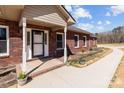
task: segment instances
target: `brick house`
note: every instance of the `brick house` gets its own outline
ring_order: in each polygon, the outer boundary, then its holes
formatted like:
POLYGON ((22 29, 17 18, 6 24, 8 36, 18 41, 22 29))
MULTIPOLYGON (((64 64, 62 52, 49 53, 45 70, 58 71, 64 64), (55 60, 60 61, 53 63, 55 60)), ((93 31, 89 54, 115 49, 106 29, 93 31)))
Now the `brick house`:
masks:
POLYGON ((87 50, 96 46, 96 37, 94 37, 92 33, 86 31, 75 27, 70 25, 72 25, 76 23, 74 19, 67 11, 63 6, 57 5, 42 5, 38 6, 34 5, 11 5, 13 6, 5 5, 0 5, 0 62, 3 63, 13 64, 22 62, 24 67, 25 65, 27 60, 29 60, 36 57, 46 57, 51 56, 55 57, 64 55, 64 62, 68 61, 67 60, 67 54, 74 54, 81 51, 83 47, 87 50))

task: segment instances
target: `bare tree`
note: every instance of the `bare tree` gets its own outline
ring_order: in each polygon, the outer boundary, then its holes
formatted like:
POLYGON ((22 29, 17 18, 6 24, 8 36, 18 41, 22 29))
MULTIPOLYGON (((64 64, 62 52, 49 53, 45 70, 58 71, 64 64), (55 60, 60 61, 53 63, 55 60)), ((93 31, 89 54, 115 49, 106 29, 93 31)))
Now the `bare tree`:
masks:
POLYGON ((100 43, 123 43, 124 41, 124 26, 120 26, 116 28, 115 27, 112 31, 97 33, 95 34, 97 38, 99 44, 100 43))

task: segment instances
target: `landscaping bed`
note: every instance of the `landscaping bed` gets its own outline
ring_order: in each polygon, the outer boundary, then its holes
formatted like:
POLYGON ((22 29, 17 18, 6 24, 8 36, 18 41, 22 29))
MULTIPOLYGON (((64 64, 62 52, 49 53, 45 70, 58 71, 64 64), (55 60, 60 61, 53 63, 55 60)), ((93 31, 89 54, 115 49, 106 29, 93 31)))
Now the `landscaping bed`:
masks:
POLYGON ((112 52, 112 49, 100 47, 101 48, 95 48, 87 52, 81 54, 75 55, 72 56, 73 59, 69 59, 67 63, 67 64, 72 66, 81 68, 89 65, 95 62, 108 54, 112 52), (75 56, 77 57, 74 57, 75 56))

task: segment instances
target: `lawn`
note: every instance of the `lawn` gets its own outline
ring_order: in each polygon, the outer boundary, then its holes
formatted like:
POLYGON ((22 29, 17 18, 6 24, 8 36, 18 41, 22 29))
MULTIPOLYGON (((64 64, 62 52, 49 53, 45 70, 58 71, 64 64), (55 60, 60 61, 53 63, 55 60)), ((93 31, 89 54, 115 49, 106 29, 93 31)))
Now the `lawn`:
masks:
POLYGON ((70 60, 69 59, 68 64, 72 66, 81 68, 89 65, 97 61, 103 57, 107 55, 112 52, 112 49, 106 48, 100 47, 102 48, 96 48, 92 50, 91 50, 88 52, 83 54, 77 55, 79 56, 75 59, 70 60))
POLYGON ((106 44, 97 44, 100 45, 104 45, 115 46, 124 46, 124 43, 108 43, 106 44))
MULTIPOLYGON (((124 56, 123 56, 119 65, 113 77, 109 86, 111 88, 124 88, 124 56)), ((122 48, 121 49, 124 53, 124 48, 122 48)))

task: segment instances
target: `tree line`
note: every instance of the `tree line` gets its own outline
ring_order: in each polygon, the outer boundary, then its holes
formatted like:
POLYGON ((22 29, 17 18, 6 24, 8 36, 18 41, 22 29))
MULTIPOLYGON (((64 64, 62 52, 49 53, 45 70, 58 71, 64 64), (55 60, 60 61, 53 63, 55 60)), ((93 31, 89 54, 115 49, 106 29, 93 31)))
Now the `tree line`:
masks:
POLYGON ((95 34, 97 38, 97 42, 100 43, 124 43, 124 26, 120 26, 115 28, 111 31, 98 33, 95 33, 95 34))

